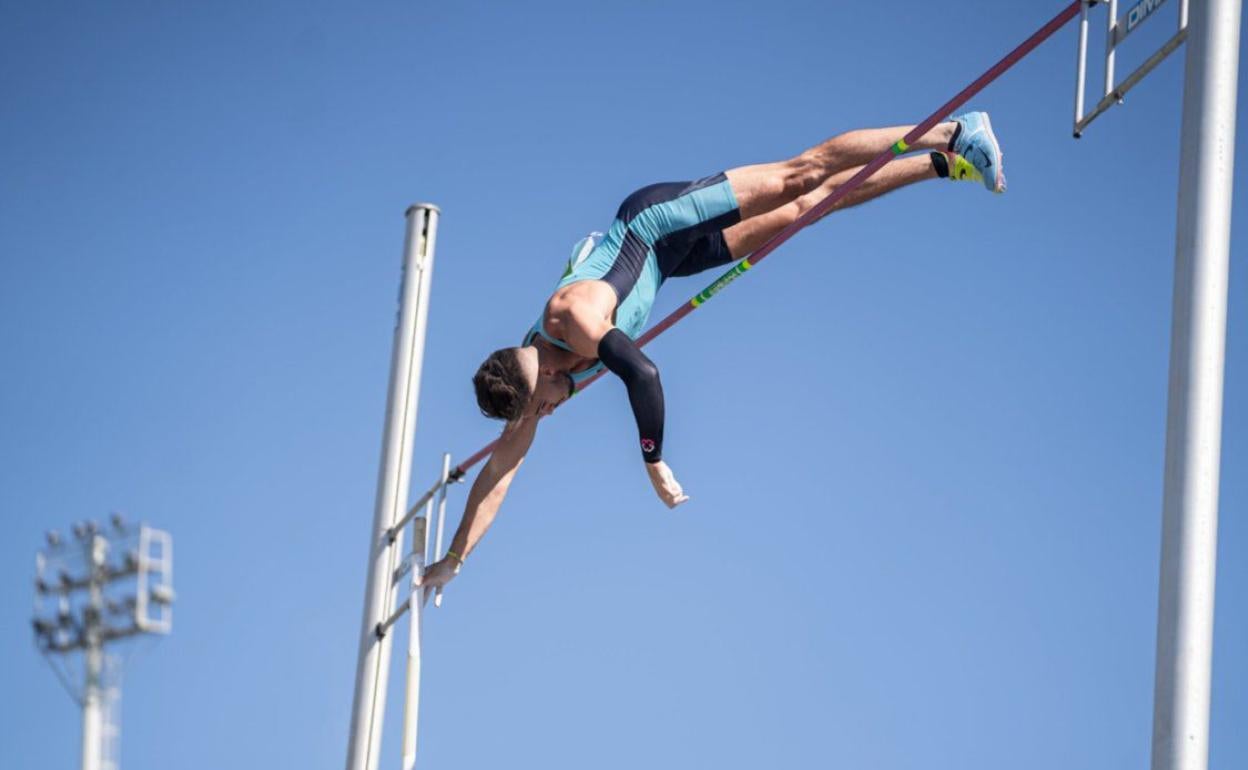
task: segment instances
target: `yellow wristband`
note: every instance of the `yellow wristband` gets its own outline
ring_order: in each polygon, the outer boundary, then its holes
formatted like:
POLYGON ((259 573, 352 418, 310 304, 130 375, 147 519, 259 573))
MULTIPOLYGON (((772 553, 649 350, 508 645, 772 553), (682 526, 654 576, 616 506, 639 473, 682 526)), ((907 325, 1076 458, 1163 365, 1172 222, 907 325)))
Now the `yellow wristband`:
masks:
POLYGON ((448 550, 446 555, 454 559, 462 565, 465 561, 464 557, 455 552, 451 550, 448 550))

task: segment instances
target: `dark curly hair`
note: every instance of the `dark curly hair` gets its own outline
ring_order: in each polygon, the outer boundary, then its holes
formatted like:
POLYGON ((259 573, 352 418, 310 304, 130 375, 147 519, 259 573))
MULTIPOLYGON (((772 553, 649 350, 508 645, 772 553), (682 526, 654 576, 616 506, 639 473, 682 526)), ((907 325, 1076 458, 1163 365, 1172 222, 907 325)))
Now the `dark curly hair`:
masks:
POLYGON ((473 378, 478 405, 485 416, 511 422, 520 417, 532 394, 531 389, 520 364, 519 348, 512 347, 495 351, 482 363, 473 378))

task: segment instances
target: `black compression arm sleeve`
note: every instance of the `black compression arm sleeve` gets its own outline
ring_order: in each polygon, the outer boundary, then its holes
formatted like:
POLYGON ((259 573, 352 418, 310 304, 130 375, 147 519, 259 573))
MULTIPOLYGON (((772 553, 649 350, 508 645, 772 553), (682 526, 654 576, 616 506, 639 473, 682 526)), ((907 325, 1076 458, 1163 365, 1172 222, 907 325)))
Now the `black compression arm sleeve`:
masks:
POLYGON ((612 329, 601 340, 598 347, 599 358, 606 367, 620 377, 626 385, 639 432, 641 448, 645 461, 651 463, 660 461, 665 413, 663 392, 657 367, 647 358, 627 335, 618 329, 612 329))

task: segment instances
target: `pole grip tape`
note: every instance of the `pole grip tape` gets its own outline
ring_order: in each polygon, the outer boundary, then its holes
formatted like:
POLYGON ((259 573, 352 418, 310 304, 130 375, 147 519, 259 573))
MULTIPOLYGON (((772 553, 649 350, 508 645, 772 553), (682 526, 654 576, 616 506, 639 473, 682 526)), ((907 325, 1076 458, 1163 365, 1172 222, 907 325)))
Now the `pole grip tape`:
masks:
POLYGON ((695 309, 710 299, 717 293, 753 267, 748 258, 744 258, 730 269, 704 290, 693 297, 688 303, 695 309))

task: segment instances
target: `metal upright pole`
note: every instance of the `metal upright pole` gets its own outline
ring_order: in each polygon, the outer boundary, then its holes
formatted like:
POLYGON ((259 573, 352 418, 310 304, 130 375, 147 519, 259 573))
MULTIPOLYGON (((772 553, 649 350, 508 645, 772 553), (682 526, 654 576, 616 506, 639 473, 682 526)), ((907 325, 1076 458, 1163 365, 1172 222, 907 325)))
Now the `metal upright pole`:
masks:
POLYGON ((410 577, 410 623, 406 677, 404 718, 402 745, 402 770, 413 770, 416 760, 421 670, 421 647, 424 602, 419 600, 423 590, 419 585, 419 580, 426 568, 425 554, 429 520, 427 516, 413 520, 414 532, 411 552, 413 560, 410 577))
POLYGON ((88 605, 83 614, 85 643, 84 660, 85 676, 82 707, 83 715, 81 770, 101 770, 103 714, 102 693, 103 656, 99 622, 103 615, 103 589, 99 578, 105 555, 104 539, 92 531, 86 543, 87 578, 89 586, 88 605))
POLYGON ((411 449, 416 421, 421 370, 439 209, 431 204, 415 204, 408 209, 399 310, 394 337, 381 462, 369 553, 369 563, 346 770, 377 770, 389 673, 392 634, 378 635, 377 628, 392 609, 397 585, 394 576, 401 554, 401 541, 391 539, 391 527, 405 513, 409 488, 411 449))
POLYGON ((1104 92, 1103 96, 1107 97, 1112 93, 1115 85, 1116 43, 1116 29, 1118 17, 1118 0, 1109 0, 1107 37, 1106 50, 1107 48, 1104 76, 1104 92))
MULTIPOLYGON (((442 483, 438 497, 436 531, 433 559, 438 562, 443 556, 443 538, 445 527, 445 515, 448 490, 450 479, 451 457, 450 453, 444 453, 441 479, 442 483)), ((441 607, 443 592, 440 586, 435 592, 434 597, 435 607, 441 607)))
POLYGON ((81 769, 86 770, 100 770, 103 720, 101 675, 102 677, 102 653, 98 645, 93 643, 85 652, 85 680, 82 709, 83 715, 81 769))
POLYGON ((1076 138, 1078 135, 1078 126, 1084 116, 1085 103, 1087 48, 1089 28, 1088 5, 1086 1, 1081 4, 1080 12, 1079 31, 1076 70, 1076 84, 1074 125, 1076 126, 1076 138))
POLYGON ((1196 0, 1192 3, 1184 91, 1166 445, 1152 755, 1152 770, 1203 770, 1207 767, 1214 604, 1217 518, 1237 77, 1241 0, 1196 0))

